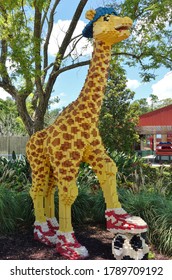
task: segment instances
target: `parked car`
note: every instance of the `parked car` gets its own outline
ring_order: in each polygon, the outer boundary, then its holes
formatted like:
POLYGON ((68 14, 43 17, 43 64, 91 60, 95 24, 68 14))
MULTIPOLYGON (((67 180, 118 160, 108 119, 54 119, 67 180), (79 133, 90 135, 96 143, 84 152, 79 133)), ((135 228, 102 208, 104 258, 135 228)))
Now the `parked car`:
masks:
POLYGON ((170 155, 168 156, 172 155, 172 143, 170 142, 160 142, 156 147, 156 155, 161 155, 163 156, 168 155, 166 156, 170 155))

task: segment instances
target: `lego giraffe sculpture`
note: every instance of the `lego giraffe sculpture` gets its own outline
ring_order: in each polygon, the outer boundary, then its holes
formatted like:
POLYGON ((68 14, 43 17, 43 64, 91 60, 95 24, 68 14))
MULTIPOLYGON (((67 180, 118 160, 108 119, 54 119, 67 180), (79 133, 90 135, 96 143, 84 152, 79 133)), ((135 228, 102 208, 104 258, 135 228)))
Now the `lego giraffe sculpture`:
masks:
POLYGON ((115 233, 140 233, 147 230, 147 225, 141 218, 133 217, 126 213, 119 202, 116 187, 116 165, 106 153, 97 126, 98 120, 107 79, 109 63, 111 56, 111 46, 115 43, 119 42, 125 39, 129 36, 129 29, 133 23, 129 17, 120 18, 112 8, 103 8, 101 7, 95 10, 91 10, 86 13, 86 18, 90 20, 83 31, 85 37, 93 37, 94 41, 94 49, 91 62, 85 83, 77 100, 70 104, 58 117, 54 123, 47 128, 34 134, 30 139, 27 145, 27 156, 31 166, 32 172, 32 187, 30 193, 33 200, 35 212, 34 234, 34 238, 48 245, 56 245, 56 251, 70 259, 86 258, 89 255, 87 249, 78 242, 74 234, 71 221, 71 207, 75 200, 78 194, 78 189, 76 183, 76 179, 80 163, 84 162, 88 163, 92 167, 98 178, 104 195, 107 208, 105 214, 107 221, 107 229, 115 233), (55 218, 54 203, 54 195, 55 189, 54 185, 58 185, 59 203, 59 224, 55 218))

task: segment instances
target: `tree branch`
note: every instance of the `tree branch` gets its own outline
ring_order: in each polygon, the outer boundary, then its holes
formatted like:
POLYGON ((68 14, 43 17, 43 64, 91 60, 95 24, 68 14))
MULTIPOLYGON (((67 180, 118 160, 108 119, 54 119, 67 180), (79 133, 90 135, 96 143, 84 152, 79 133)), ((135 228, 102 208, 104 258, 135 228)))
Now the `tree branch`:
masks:
POLYGON ((47 96, 45 97, 49 99, 49 98, 53 88, 57 75, 54 75, 54 73, 58 71, 60 67, 62 61, 66 50, 69 44, 78 21, 84 8, 88 1, 89 0, 81 0, 79 3, 77 8, 75 12, 72 20, 64 38, 58 53, 56 57, 54 65, 50 75, 46 86, 46 91, 45 89, 47 96))
POLYGON ((42 14, 40 10, 42 10, 35 4, 37 4, 35 0, 34 2, 35 6, 34 24, 34 39, 33 37, 34 43, 35 61, 35 68, 36 72, 35 77, 35 82, 37 90, 39 93, 43 94, 43 90, 41 80, 41 18, 42 14))
POLYGON ((86 61, 79 62, 71 65, 69 65, 59 69, 58 71, 53 73, 53 76, 54 74, 56 78, 59 74, 60 74, 66 71, 74 69, 79 67, 88 65, 90 64, 90 60, 86 60, 86 61))
MULTIPOLYGON (((61 0, 56 0, 52 8, 48 22, 48 29, 47 34, 44 45, 43 49, 44 57, 44 65, 43 63, 44 75, 43 80, 44 82, 47 73, 46 68, 47 70, 48 62, 48 48, 49 42, 53 27, 54 21, 54 16, 55 10, 58 5, 60 1, 61 0)), ((42 26, 43 28, 44 19, 47 13, 45 13, 42 21, 42 26)))

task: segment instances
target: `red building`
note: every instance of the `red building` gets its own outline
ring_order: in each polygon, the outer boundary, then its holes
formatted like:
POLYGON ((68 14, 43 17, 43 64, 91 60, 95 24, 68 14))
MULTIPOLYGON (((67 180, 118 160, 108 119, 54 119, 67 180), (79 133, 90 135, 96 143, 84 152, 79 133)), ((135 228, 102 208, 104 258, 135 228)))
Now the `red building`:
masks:
POLYGON ((136 128, 139 133, 141 136, 145 135, 144 140, 145 141, 141 141, 141 150, 151 150, 156 151, 156 148, 160 141, 161 142, 171 142, 172 144, 172 104, 167 106, 148 113, 141 115, 139 121, 137 128, 136 128))

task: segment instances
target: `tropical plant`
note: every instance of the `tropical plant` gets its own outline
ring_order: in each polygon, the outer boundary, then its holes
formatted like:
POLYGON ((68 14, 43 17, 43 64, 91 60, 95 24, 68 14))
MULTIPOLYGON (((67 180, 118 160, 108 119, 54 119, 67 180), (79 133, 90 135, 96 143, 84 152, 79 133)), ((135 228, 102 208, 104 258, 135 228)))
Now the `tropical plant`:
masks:
POLYGON ((20 191, 25 188, 25 184, 26 185, 29 179, 29 181, 31 180, 30 175, 30 167, 28 162, 27 161, 26 157, 23 156, 21 159, 17 159, 14 152, 13 151, 13 156, 11 160, 7 160, 6 158, 0 157, 0 183, 6 183, 7 187, 10 189, 15 189, 18 191, 20 191))
POLYGON ((134 97, 134 92, 133 92, 127 88, 127 79, 124 71, 117 61, 112 60, 109 72, 107 85, 100 114, 99 121, 99 128, 102 139, 106 148, 111 152, 115 150, 119 152, 123 151, 124 152, 130 154, 134 153, 134 148, 133 144, 139 140, 139 137, 135 129, 138 122, 138 109, 130 104, 134 97))

